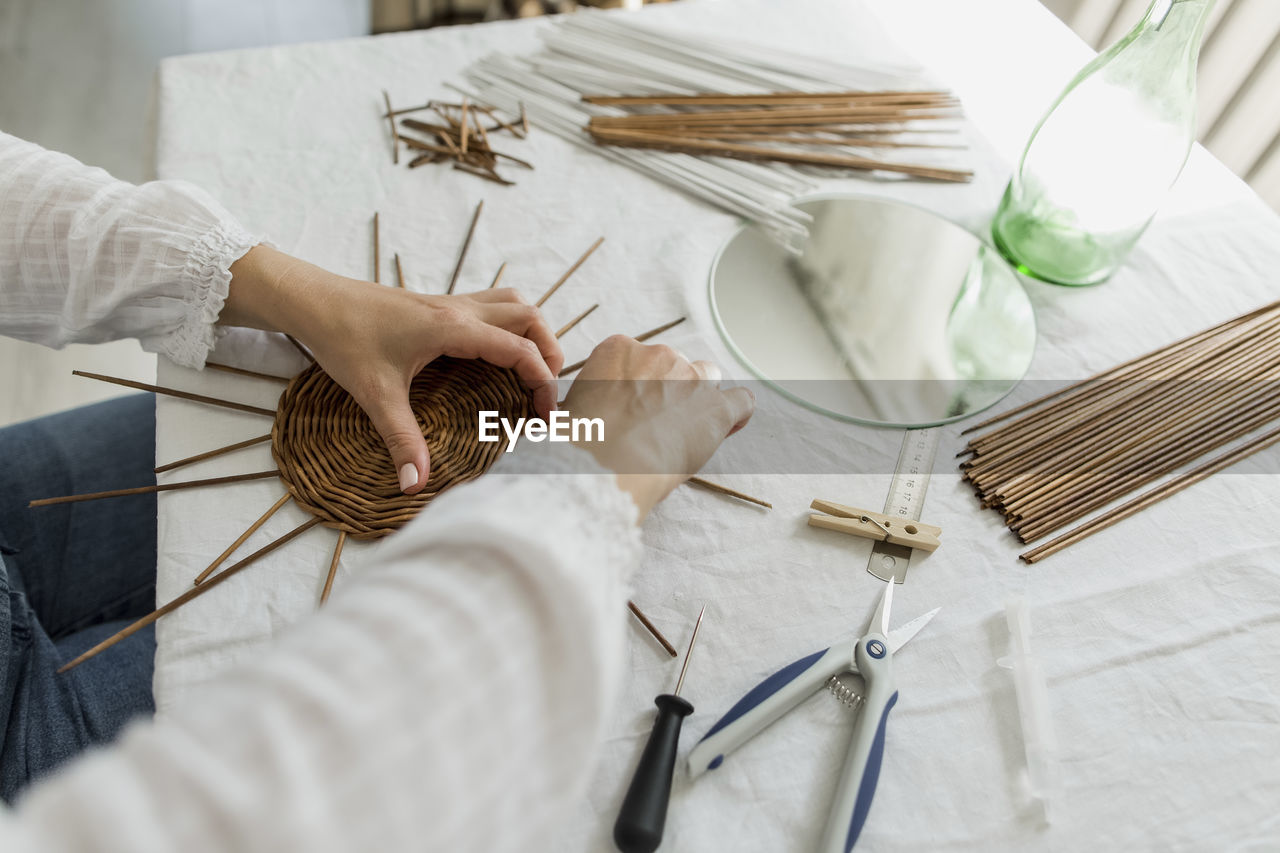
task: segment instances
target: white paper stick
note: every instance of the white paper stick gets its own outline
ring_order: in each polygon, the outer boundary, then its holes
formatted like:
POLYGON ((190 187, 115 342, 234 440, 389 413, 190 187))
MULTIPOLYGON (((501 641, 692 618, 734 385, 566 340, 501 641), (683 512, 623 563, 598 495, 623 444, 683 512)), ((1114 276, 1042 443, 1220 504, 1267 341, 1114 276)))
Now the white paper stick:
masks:
MULTIPOLYGON (((831 170, 779 163, 754 162, 649 149, 597 145, 585 128, 591 117, 627 115, 626 109, 582 102, 584 94, 807 91, 926 88, 926 84, 910 69, 872 70, 781 51, 770 47, 683 34, 636 23, 634 17, 584 12, 562 18, 539 33, 545 49, 528 58, 490 54, 465 72, 477 99, 514 115, 522 103, 538 127, 558 137, 701 198, 732 213, 754 220, 788 246, 799 247, 807 236, 809 217, 790 205, 792 199, 816 188, 808 176, 831 174, 831 170)), ((946 161, 941 149, 920 157, 918 162, 946 161)), ((908 135, 912 128, 905 124, 894 129, 908 135)))

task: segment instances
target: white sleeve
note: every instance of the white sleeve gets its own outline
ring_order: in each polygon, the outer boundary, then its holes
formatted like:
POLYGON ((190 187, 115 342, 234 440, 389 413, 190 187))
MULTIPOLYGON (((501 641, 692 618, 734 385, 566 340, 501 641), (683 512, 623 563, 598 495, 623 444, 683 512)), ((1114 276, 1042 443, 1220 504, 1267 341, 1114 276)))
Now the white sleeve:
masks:
POLYGON ((380 563, 333 597, 319 614, 292 629, 260 660, 213 682, 159 722, 135 726, 114 747, 84 759, 31 791, 11 813, 0 810, 0 850, 273 853, 284 851, 431 851, 495 853, 554 849, 555 831, 585 793, 621 670, 627 577, 639 561, 640 546, 633 503, 584 451, 542 445, 532 464, 545 473, 496 473, 447 493, 385 545, 380 563))
POLYGON ((213 326, 224 304, 230 281, 229 266, 258 242, 205 192, 185 182, 159 181, 136 186, 113 178, 101 169, 87 167, 73 159, 0 132, 0 333, 57 348, 72 342, 91 343, 129 337, 138 338, 145 349, 159 353, 184 366, 201 367, 214 341, 213 326))

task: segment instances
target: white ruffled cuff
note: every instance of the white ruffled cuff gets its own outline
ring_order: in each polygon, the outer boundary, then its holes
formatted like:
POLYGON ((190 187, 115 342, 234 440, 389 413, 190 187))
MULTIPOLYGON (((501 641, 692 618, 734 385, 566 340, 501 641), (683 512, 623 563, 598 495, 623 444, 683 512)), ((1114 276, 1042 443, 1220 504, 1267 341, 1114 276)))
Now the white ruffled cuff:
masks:
POLYGON ((186 301, 186 311, 180 325, 152 343, 154 350, 180 366, 202 368, 217 338, 215 326, 227 299, 231 277, 230 266, 255 246, 264 242, 231 219, 225 219, 215 224, 190 250, 181 273, 181 280, 186 301))

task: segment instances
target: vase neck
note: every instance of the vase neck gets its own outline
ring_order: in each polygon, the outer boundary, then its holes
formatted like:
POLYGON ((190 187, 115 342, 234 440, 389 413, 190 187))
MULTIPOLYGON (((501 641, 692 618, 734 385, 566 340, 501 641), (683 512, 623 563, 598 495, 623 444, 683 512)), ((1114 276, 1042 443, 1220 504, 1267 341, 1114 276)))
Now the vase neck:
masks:
POLYGON ((1138 28, 1142 30, 1154 30, 1166 37, 1173 37, 1180 41, 1184 39, 1193 40, 1197 43, 1216 0, 1153 0, 1138 28))

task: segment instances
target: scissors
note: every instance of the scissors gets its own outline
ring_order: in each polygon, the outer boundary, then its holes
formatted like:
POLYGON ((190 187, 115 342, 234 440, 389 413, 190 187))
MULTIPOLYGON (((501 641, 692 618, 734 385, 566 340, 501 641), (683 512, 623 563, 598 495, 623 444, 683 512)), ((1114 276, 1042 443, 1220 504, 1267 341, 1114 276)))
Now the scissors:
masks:
POLYGON ((844 672, 858 673, 865 681, 865 693, 819 849, 823 853, 847 853, 855 845, 868 814, 881 767, 888 714, 899 698, 892 672, 893 655, 915 636, 942 608, 936 608, 892 631, 888 629, 894 584, 888 583, 865 634, 797 660, 771 675, 742 697, 708 732, 689 754, 688 765, 691 778, 720 766, 725 757, 844 672))

